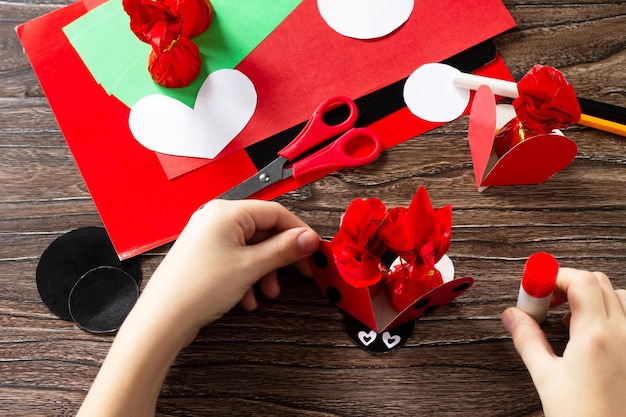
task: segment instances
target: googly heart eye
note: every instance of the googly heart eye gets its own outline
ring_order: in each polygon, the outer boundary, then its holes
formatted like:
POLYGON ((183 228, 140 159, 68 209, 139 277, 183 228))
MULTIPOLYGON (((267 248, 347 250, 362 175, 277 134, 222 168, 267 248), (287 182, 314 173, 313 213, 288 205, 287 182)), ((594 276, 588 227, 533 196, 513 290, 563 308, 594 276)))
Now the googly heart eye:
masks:
POLYGON ((393 335, 392 336, 390 332, 384 332, 382 336, 383 343, 387 346, 387 348, 391 349, 396 346, 401 342, 401 337, 398 335, 393 335))
POLYGON ((375 331, 371 330, 368 332, 364 331, 360 330, 357 335, 358 339, 364 346, 368 346, 374 342, 377 336, 377 334, 375 331))

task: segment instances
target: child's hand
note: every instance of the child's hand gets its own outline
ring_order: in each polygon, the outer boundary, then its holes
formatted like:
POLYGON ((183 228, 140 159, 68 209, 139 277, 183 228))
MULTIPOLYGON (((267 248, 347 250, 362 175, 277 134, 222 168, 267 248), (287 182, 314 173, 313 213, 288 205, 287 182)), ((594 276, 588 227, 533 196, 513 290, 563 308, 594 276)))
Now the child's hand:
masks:
POLYGON ((79 412, 79 416, 153 416, 159 390, 171 365, 182 348, 193 340, 200 328, 223 315, 240 301, 245 309, 254 309, 257 303, 251 288, 260 279, 261 289, 268 297, 276 297, 280 290, 276 278, 276 269, 294 263, 304 274, 311 274, 304 259, 315 251, 319 244, 319 236, 293 214, 279 204, 261 201, 227 201, 213 200, 194 214, 178 239, 151 278, 139 299, 120 329, 105 361, 79 412))
POLYGON ((562 357, 556 355, 539 325, 527 314, 516 308, 508 308, 502 315, 503 324, 512 335, 515 347, 528 369, 542 401, 544 412, 547 417, 576 417, 615 416, 624 415, 626 406, 626 290, 614 290, 608 278, 603 273, 560 268, 556 289, 552 302, 553 306, 569 301, 571 315, 565 318, 570 330, 570 338, 562 357))
POLYGON ((278 203, 250 200, 239 201, 213 200, 193 215, 180 236, 151 279, 141 298, 155 300, 154 309, 166 307, 176 312, 178 323, 186 322, 192 324, 195 330, 217 319, 240 302, 245 309, 252 310, 257 306, 252 287, 259 279, 262 292, 269 297, 276 297, 280 291, 276 277, 276 269, 294 263, 303 274, 310 275, 310 270, 305 259, 318 248, 320 237, 292 213, 278 203))

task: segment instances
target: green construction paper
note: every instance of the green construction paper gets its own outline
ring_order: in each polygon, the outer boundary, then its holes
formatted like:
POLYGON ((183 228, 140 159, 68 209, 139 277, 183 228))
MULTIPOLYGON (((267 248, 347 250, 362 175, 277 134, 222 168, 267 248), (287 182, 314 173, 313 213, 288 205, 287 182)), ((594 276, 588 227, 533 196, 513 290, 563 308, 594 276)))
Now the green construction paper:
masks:
POLYGON ((151 49, 149 45, 139 41, 131 31, 129 25, 130 19, 123 9, 120 0, 111 0, 101 5, 65 27, 64 32, 94 78, 109 94, 116 97, 130 108, 141 98, 151 94, 162 94, 177 99, 190 107, 194 106, 196 96, 201 85, 209 73, 224 68, 234 68, 260 43, 300 4, 302 0, 210 0, 214 10, 214 16, 208 30, 193 39, 200 49, 202 64, 199 76, 186 88, 166 88, 157 84, 152 80, 147 68, 148 57, 151 49))

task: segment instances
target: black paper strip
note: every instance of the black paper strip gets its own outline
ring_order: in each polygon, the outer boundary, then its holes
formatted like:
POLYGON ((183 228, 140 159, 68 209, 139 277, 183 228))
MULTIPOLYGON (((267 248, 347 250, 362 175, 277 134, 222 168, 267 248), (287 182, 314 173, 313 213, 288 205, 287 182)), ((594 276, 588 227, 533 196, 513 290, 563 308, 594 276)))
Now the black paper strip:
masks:
MULTIPOLYGON (((403 93, 405 78, 362 97, 355 99, 359 113, 355 127, 365 127, 405 107, 403 93)), ((306 124, 306 121, 245 148, 250 159, 258 170, 264 167, 275 159, 278 152, 296 137, 306 124)), ((463 72, 472 72, 491 62, 496 58, 497 50, 492 41, 488 40, 441 62, 459 69, 463 72)))

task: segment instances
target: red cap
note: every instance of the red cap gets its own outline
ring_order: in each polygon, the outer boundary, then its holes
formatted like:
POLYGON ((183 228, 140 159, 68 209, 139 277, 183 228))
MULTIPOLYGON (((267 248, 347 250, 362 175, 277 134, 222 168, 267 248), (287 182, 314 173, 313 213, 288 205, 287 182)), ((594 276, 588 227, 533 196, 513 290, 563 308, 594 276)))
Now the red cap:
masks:
POLYGON ((530 256, 526 262, 522 278, 522 286, 525 292, 532 297, 541 298, 547 297, 554 291, 559 267, 558 261, 550 254, 543 252, 539 252, 530 256))

